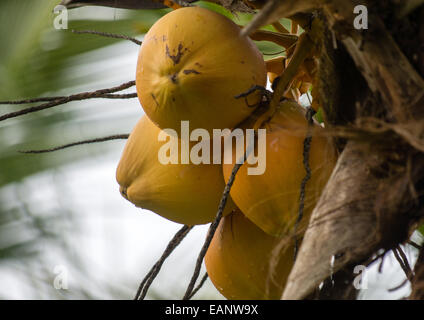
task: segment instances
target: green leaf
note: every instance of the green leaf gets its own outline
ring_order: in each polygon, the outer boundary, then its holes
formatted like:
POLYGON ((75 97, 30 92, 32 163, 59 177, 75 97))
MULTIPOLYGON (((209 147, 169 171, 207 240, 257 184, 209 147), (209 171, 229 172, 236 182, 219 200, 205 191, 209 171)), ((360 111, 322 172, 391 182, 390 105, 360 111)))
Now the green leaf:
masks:
POLYGON ((418 230, 424 237, 424 224, 422 225, 418 228, 418 230))
POLYGON ((322 108, 319 108, 317 112, 314 117, 317 122, 319 123, 323 123, 324 121, 323 113, 322 108))

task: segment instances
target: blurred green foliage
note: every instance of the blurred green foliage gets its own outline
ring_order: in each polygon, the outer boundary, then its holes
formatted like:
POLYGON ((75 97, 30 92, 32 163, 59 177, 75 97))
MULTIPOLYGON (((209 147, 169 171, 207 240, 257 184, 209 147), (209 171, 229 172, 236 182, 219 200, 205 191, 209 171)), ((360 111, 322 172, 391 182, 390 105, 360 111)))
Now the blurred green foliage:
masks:
MULTIPOLYGON (((0 100, 4 101, 70 94, 80 92, 82 88, 100 89, 89 84, 99 80, 96 72, 79 75, 74 71, 94 61, 86 61, 87 54, 123 40, 87 35, 72 34, 71 29, 86 29, 137 36, 145 33, 154 22, 168 10, 153 10, 141 11, 119 10, 121 17, 104 19, 96 16, 80 19, 70 11, 69 30, 55 30, 52 23, 57 16, 53 10, 60 0, 45 0, 41 1, 25 0, 1 0, 0 8, 0 100)), ((54 154, 32 155, 20 154, 19 150, 44 148, 68 142, 60 140, 63 135, 62 124, 79 124, 72 106, 65 105, 48 110, 0 122, 0 267, 7 263, 12 263, 16 268, 16 273, 34 289, 41 285, 39 280, 51 281, 46 276, 45 268, 38 257, 43 247, 51 248, 52 243, 61 248, 75 264, 80 272, 84 272, 81 262, 61 237, 61 232, 68 223, 74 228, 78 229, 78 222, 66 209, 47 211, 28 205, 27 191, 23 183, 26 177, 47 170, 52 170, 68 163, 98 154, 108 148, 103 144, 90 146, 90 152, 83 148, 75 148, 70 152, 59 152, 54 154), (35 263, 36 267, 28 267, 35 263)), ((22 109, 31 105, 0 105, 0 114, 22 109)), ((92 293, 73 290, 73 297, 82 298, 92 297, 92 293)), ((115 292, 117 298, 123 291, 106 283, 103 289, 115 292)), ((49 285, 47 289, 50 297, 64 298, 49 285)), ((66 137, 72 141, 81 137, 77 131, 71 136, 66 137)), ((127 81, 133 80, 134 74, 129 74, 127 81)))
MULTIPOLYGON (((53 21, 56 16, 52 10, 59 1, 4 0, 0 2, 0 40, 2 44, 0 51, 0 100, 14 100, 61 94, 75 93, 73 86, 82 86, 95 80, 95 73, 91 76, 72 77, 68 75, 77 56, 115 43, 120 40, 88 35, 71 34, 71 29, 96 30, 134 36, 144 33, 166 10, 145 10, 129 11, 125 19, 105 21, 101 20, 70 20, 68 30, 57 30, 53 28, 53 21)), ((42 155, 29 161, 27 156, 17 153, 20 150, 42 147, 52 140, 58 123, 70 120, 71 114, 53 111, 36 113, 0 123, 0 147, 3 151, 0 155, 0 187, 14 181, 18 181, 27 176, 43 170, 55 167, 80 158, 76 151, 69 157, 42 155)), ((1 111, 12 111, 26 106, 8 106, 0 105, 1 111)))

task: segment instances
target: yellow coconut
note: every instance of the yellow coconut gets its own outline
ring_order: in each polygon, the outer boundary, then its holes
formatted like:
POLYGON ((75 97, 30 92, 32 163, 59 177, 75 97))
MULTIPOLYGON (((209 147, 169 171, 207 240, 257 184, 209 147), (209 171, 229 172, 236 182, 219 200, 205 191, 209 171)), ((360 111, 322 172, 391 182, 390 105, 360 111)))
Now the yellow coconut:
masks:
MULTIPOLYGON (((181 141, 173 137, 178 143, 176 153, 178 163, 174 164, 159 159, 165 155, 169 155, 172 149, 168 149, 165 144, 170 143, 171 137, 154 125, 147 117, 143 116, 133 130, 127 142, 117 169, 116 177, 120 187, 120 191, 123 196, 138 207, 147 209, 175 222, 189 225, 204 224, 214 220, 225 185, 222 174, 222 166, 218 164, 208 163, 193 164, 189 159, 188 164, 183 164, 181 155, 178 150, 182 150, 181 141)), ((224 214, 228 213, 235 207, 230 198, 224 214)))
MULTIPOLYGON (((254 85, 264 86, 266 82, 265 64, 261 54, 253 42, 247 37, 240 36, 240 28, 225 16, 209 10, 197 7, 189 7, 173 11, 165 15, 154 24, 146 35, 141 46, 138 59, 136 78, 137 93, 141 104, 149 118, 162 129, 169 128, 179 130, 181 120, 188 120, 192 128, 216 129, 231 128, 246 118, 252 111, 243 99, 236 99, 235 96, 247 91, 254 85)), ((260 94, 256 92, 248 96, 248 105, 254 105, 260 101, 260 94)))
POLYGON ((205 257, 206 268, 213 285, 228 299, 247 299, 251 300, 268 299, 280 299, 288 276, 293 264, 294 254, 293 241, 284 237, 279 238, 271 236, 265 233, 242 214, 238 211, 222 219, 205 257))
MULTIPOLYGON (((304 113, 304 109, 295 102, 285 101, 271 120, 266 125, 266 153, 257 155, 263 159, 266 155, 266 169, 262 175, 249 175, 247 168, 256 166, 246 163, 241 166, 231 190, 230 194, 237 207, 253 222, 267 233, 277 236, 291 231, 298 215, 301 182, 305 177, 306 173, 303 161, 304 140, 307 134, 308 126, 304 113)), ((314 123, 312 132, 313 136, 309 154, 309 163, 311 170, 311 179, 307 182, 304 206, 305 222, 315 205, 333 169, 336 159, 336 153, 331 140, 323 135, 323 128, 314 123)), ((229 178, 233 165, 224 163, 223 170, 225 179, 229 178)), ((252 125, 250 120, 240 127, 248 128, 252 125)))

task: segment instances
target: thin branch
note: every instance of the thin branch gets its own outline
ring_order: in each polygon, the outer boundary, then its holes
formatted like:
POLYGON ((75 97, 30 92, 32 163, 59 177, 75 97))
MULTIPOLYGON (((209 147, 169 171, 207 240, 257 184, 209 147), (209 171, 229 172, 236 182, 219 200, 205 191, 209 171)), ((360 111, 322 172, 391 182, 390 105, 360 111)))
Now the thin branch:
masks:
MULTIPOLYGON (((211 224, 209 228, 207 236, 204 243, 198 256, 193 274, 189 284, 183 297, 183 300, 188 300, 191 298, 194 286, 199 276, 202 263, 205 255, 208 249, 217 228, 220 222, 222 217, 222 213, 225 207, 226 201, 228 197, 229 192, 222 197, 219 207, 218 213, 215 219, 211 224)), ((238 165, 236 163, 235 169, 238 165)))
POLYGON ((369 260, 370 261, 364 263, 365 266, 368 267, 374 263, 381 258, 383 262, 385 256, 389 250, 384 250, 382 253, 378 254, 373 258, 369 260))
POLYGON ((121 134, 117 135, 114 135, 98 138, 86 140, 79 141, 59 146, 48 149, 34 150, 18 151, 18 152, 26 154, 36 154, 52 152, 65 149, 71 147, 79 145, 97 143, 106 141, 124 139, 128 139, 129 135, 130 134, 121 134))
POLYGON ((226 185, 218 207, 218 211, 215 220, 211 224, 208 231, 205 241, 199 254, 197 259, 195 268, 192 277, 185 293, 182 300, 189 300, 192 295, 193 289, 198 278, 204 257, 208 249, 213 237, 222 217, 223 212, 225 208, 230 191, 235 179, 236 174, 245 161, 248 156, 249 151, 246 151, 243 157, 242 161, 237 161, 233 168, 229 179, 226 185))
POLYGON ((241 35, 244 36, 249 36, 253 32, 259 29, 260 27, 276 21, 282 17, 290 17, 300 12, 307 12, 317 7, 317 1, 294 1, 269 0, 262 8, 253 18, 243 29, 241 35))
POLYGON ((408 261, 408 259, 405 254, 402 248, 401 248, 399 244, 397 247, 397 250, 406 268, 407 269, 410 276, 410 277, 413 276, 413 272, 411 267, 408 261))
POLYGON ((406 270, 406 268, 401 258, 398 253, 396 248, 395 247, 392 251, 396 259, 404 272, 408 279, 409 275, 408 274, 408 270, 406 270))
POLYGON ((395 257, 405 274, 407 279, 410 280, 411 278, 412 273, 410 268, 408 268, 409 265, 407 266, 402 258, 399 253, 398 250, 399 247, 397 247, 392 250, 395 257))
POLYGON ((56 96, 52 97, 45 97, 30 99, 21 100, 7 101, 0 101, 0 105, 10 105, 27 104, 41 102, 46 102, 53 101, 66 98, 65 96, 56 96))
POLYGON ((279 79, 277 83, 273 88, 274 89, 273 96, 269 104, 268 110, 259 117, 255 124, 255 128, 261 127, 265 122, 269 121, 275 113, 279 106, 282 98, 290 87, 290 85, 298 72, 301 65, 306 58, 311 52, 313 48, 314 44, 308 34, 306 32, 300 36, 295 49, 292 57, 288 65, 278 79, 279 79))
POLYGON ((200 290, 208 278, 208 274, 206 271, 205 273, 201 280, 199 284, 192 292, 189 298, 190 299, 200 290))
POLYGON ((312 138, 311 131, 311 127, 313 124, 313 116, 315 112, 310 106, 306 111, 306 116, 308 123, 308 127, 306 136, 304 140, 303 147, 303 163, 305 170, 305 176, 302 181, 300 187, 300 194, 299 203, 298 216, 295 223, 294 230, 294 242, 295 240, 294 249, 294 262, 297 256, 299 245, 299 240, 297 236, 297 231, 304 214, 304 205, 306 189, 306 183, 310 180, 311 176, 311 170, 309 162, 309 155, 311 146, 312 138))
POLYGON ((414 247, 419 250, 421 250, 422 246, 421 246, 413 241, 411 240, 407 241, 408 244, 414 247))
POLYGON ((140 284, 135 297, 134 300, 143 300, 145 297, 149 288, 159 272, 164 262, 174 250, 178 246, 188 233, 192 230, 193 226, 184 225, 174 236, 168 244, 165 250, 160 258, 154 265, 145 277, 140 284))
POLYGON ((401 283, 395 287, 391 288, 390 288, 386 291, 390 292, 393 292, 398 290, 404 286, 408 283, 409 279, 406 278, 406 279, 401 282, 403 283, 401 283))
POLYGON ((380 263, 378 267, 378 273, 381 274, 383 270, 384 262, 385 255, 384 255, 386 252, 381 256, 381 260, 380 263))
MULTIPOLYGON (((23 100, 5 101, 0 101, 0 105, 11 105, 28 104, 40 102, 46 102, 60 100, 68 98, 65 96, 56 96, 54 97, 45 97, 30 99, 23 100)), ((124 99, 135 98, 137 97, 137 93, 130 93, 128 94, 104 94, 97 97, 96 98, 118 99, 124 99)))
MULTIPOLYGON (((110 88, 102 89, 96 91, 79 93, 48 102, 40 105, 27 108, 17 111, 5 114, 0 117, 0 121, 39 111, 50 108, 67 103, 73 101, 77 101, 96 98, 111 98, 110 93, 121 91, 135 85, 135 81, 131 81, 115 87, 110 88)), ((129 96, 133 98, 134 94, 126 94, 124 95, 120 95, 116 98, 126 98, 129 96)))
POLYGON ((72 33, 79 34, 90 34, 97 35, 110 38, 121 39, 128 40, 138 45, 140 45, 143 43, 135 38, 124 35, 110 33, 102 32, 91 30, 71 30, 72 33))
POLYGON ((126 94, 104 94, 97 97, 98 98, 116 99, 125 99, 138 98, 137 93, 130 93, 126 94))

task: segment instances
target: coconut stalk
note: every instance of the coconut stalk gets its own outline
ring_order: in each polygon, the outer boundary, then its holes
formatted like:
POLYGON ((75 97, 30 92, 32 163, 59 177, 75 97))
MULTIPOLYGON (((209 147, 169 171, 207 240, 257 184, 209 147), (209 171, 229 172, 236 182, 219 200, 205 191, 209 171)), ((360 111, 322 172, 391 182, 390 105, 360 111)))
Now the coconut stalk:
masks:
MULTIPOLYGON (((101 6, 117 8, 130 9, 158 9, 165 8, 172 2, 178 5, 182 6, 186 6, 193 2, 198 0, 129 0, 63 0, 60 4, 65 6, 69 9, 76 8, 84 6, 101 6)), ((238 11, 241 12, 250 12, 253 10, 241 0, 210 0, 208 1, 220 4, 224 7, 234 12, 238 11)))
MULTIPOLYGON (((163 8, 167 7, 163 3, 163 1, 155 0, 62 0, 61 5, 63 5, 70 9, 89 5, 100 6, 129 9, 154 9, 163 8)), ((186 0, 185 2, 189 3, 195 0, 186 0)))

